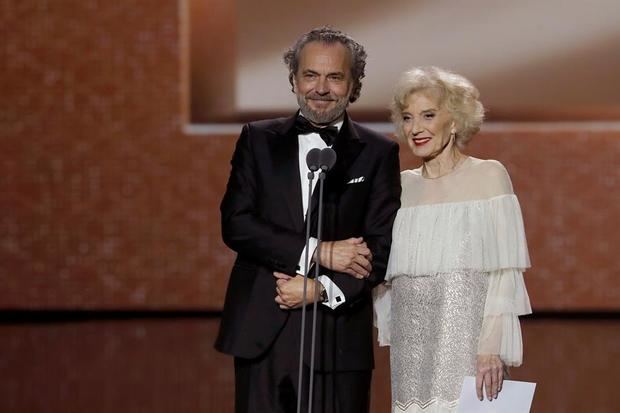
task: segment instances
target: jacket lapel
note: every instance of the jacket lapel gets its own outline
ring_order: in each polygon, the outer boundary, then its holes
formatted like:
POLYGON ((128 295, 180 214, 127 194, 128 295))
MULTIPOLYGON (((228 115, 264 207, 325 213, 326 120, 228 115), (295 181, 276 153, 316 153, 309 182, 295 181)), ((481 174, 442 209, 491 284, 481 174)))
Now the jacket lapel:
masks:
POLYGON ((345 180, 349 169, 356 159, 365 145, 365 143, 358 134, 347 114, 338 138, 333 147, 337 155, 337 161, 332 171, 328 172, 326 183, 332 189, 340 189, 342 185, 346 184, 345 180))
POLYGON ((273 170, 276 175, 275 179, 276 189, 281 191, 289 210, 290 217, 296 229, 302 231, 304 224, 304 218, 302 208, 302 200, 299 167, 299 147, 298 138, 294 126, 295 121, 297 114, 295 116, 288 118, 270 139, 271 152, 273 155, 273 170))
MULTIPOLYGON (((336 163, 332 170, 328 171, 326 176, 323 197, 325 202, 328 197, 330 198, 335 194, 340 194, 346 184, 346 179, 348 170, 357 158, 364 147, 365 143, 358 133, 347 114, 345 114, 343 125, 333 148, 336 153, 337 157, 336 163)), ((320 182, 318 182, 312 197, 312 223, 313 230, 317 228, 319 189, 320 182)))

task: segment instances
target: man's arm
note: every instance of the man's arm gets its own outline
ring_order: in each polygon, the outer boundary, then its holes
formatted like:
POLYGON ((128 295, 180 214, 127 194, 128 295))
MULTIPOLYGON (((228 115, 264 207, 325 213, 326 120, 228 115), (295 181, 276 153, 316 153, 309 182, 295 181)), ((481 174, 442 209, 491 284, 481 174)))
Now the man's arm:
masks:
POLYGON ((257 151, 252 149, 251 129, 250 125, 245 125, 238 140, 231 163, 232 168, 226 191, 220 207, 221 211, 221 223, 223 240, 228 246, 239 254, 250 258, 265 265, 274 270, 289 274, 295 274, 298 259, 304 246, 305 240, 303 235, 266 221, 257 215, 257 208, 259 192, 258 183, 256 179, 257 165, 260 160, 256 158, 257 151))
MULTIPOLYGON (((370 252, 372 268, 367 278, 361 279, 352 276, 345 272, 334 272, 329 276, 333 281, 344 293, 347 304, 353 303, 360 294, 373 288, 384 280, 392 237, 392 228, 396 213, 400 206, 400 198, 401 190, 400 181, 399 150, 398 145, 393 144, 383 160, 372 183, 370 198, 366 206, 364 226, 361 234, 370 252)), ((329 268, 328 251, 321 251, 322 265, 329 268)))

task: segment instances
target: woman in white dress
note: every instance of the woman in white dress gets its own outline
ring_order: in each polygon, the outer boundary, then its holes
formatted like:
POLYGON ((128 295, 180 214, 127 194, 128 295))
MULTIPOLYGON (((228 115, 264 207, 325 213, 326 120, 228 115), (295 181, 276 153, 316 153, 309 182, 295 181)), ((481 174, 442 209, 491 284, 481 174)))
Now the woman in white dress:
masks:
POLYGON ((502 387, 505 366, 519 366, 522 361, 522 342, 518 316, 532 313, 522 274, 530 265, 520 208, 506 170, 499 161, 475 159, 461 152, 465 145, 480 128, 484 114, 477 89, 462 76, 434 67, 414 69, 405 73, 398 85, 392 108, 392 116, 399 136, 424 163, 420 168, 401 172, 402 204, 394 224, 392 245, 385 283, 375 291, 376 321, 381 345, 391 345, 392 412, 455 412, 464 377, 475 376, 477 397, 497 398, 502 387))

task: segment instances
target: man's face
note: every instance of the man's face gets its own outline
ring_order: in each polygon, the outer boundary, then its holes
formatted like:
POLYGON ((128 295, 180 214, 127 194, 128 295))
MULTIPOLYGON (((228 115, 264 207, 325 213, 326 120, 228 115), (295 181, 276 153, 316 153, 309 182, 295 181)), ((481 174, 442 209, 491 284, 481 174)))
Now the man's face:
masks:
POLYGON ((349 103, 349 97, 352 89, 351 68, 351 60, 349 51, 340 43, 327 44, 322 42, 310 42, 304 46, 300 53, 299 68, 294 78, 296 96, 302 113, 311 122, 317 124, 326 124, 334 121, 342 116, 349 103))

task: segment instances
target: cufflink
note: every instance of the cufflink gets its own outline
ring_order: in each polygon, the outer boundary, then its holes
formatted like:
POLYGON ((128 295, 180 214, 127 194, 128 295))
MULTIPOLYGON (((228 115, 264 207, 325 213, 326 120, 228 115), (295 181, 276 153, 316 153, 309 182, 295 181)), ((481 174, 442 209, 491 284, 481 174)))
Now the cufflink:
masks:
POLYGON ((322 285, 321 288, 319 295, 319 300, 321 303, 325 303, 328 302, 328 298, 326 290, 322 285))

